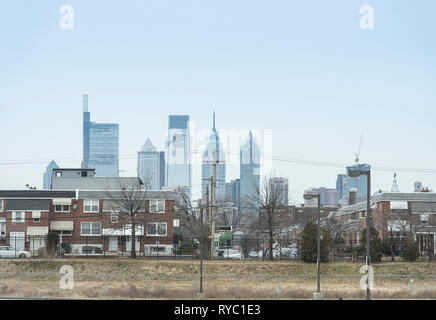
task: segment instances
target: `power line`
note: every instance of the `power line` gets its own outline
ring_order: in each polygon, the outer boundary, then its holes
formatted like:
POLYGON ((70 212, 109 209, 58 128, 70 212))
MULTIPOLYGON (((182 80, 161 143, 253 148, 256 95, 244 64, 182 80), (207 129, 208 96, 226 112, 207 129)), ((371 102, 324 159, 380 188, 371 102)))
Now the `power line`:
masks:
MULTIPOLYGON (((270 160, 280 162, 291 163, 296 164, 316 166, 331 167, 343 168, 351 165, 352 164, 343 163, 331 162, 315 160, 310 160, 294 158, 290 158, 278 156, 264 155, 259 157, 264 160, 270 160)), ((405 167, 383 166, 371 166, 371 170, 382 171, 388 171, 416 173, 423 173, 436 174, 436 169, 428 168, 409 168, 405 167)), ((41 164, 45 164, 49 161, 53 160, 53 158, 49 159, 38 159, 16 160, 0 160, 0 165, 20 165, 41 164)), ((75 162, 82 161, 82 158, 62 158, 55 161, 62 162, 75 162)), ((130 160, 137 159, 137 155, 126 155, 118 157, 119 159, 126 160, 130 160)), ((235 155, 239 156, 241 154, 238 152, 224 151, 222 152, 231 155, 235 155)), ((201 153, 201 151, 193 151, 193 153, 201 153)))

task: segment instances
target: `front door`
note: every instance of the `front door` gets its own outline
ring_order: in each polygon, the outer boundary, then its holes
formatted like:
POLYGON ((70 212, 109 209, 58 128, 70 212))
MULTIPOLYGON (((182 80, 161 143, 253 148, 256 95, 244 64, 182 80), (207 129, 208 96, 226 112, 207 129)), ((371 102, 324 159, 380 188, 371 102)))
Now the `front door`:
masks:
POLYGON ((41 248, 45 248, 45 237, 43 236, 31 236, 30 243, 30 251, 36 251, 41 248))
MULTIPOLYGON (((130 251, 131 250, 132 242, 132 238, 131 236, 127 236, 126 239, 126 251, 130 251)), ((138 236, 136 236, 135 247, 135 251, 139 251, 140 249, 140 241, 138 236)))
POLYGON ((10 245, 18 250, 24 250, 25 246, 25 239, 24 232, 10 232, 10 245))
POLYGON ((118 251, 118 238, 116 237, 109 237, 109 251, 118 251))

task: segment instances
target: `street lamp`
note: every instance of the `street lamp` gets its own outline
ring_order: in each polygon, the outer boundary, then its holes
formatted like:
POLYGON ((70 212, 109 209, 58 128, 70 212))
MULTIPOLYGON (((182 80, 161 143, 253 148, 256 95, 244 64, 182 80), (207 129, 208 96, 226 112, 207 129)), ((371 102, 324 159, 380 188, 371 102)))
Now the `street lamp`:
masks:
POLYGON ((320 194, 310 193, 305 193, 303 196, 305 200, 310 200, 314 198, 317 198, 318 211, 318 215, 317 220, 318 220, 317 227, 317 290, 314 294, 314 300, 321 300, 324 298, 324 294, 321 292, 320 287, 320 194))
POLYGON ((371 299, 370 292, 370 227, 371 223, 370 218, 370 196, 371 192, 370 183, 370 175, 371 177, 369 166, 366 170, 362 170, 358 167, 355 166, 347 168, 347 173, 349 177, 356 178, 362 175, 367 175, 367 203, 366 226, 366 264, 367 280, 366 299, 369 300, 371 299))

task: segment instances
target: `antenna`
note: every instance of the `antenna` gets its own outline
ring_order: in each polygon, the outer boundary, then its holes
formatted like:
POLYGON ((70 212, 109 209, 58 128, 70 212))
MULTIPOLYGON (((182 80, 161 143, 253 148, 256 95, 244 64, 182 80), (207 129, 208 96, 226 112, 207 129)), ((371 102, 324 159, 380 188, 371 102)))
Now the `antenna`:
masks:
POLYGON ((363 133, 362 131, 359 145, 358 152, 356 154, 355 163, 358 164, 360 155, 360 152, 363 140, 363 133))

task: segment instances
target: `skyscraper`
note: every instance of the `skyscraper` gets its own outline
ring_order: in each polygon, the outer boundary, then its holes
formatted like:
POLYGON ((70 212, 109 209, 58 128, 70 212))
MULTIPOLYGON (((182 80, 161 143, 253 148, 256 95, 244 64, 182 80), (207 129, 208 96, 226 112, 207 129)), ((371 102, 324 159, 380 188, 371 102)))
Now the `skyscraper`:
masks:
POLYGON ((82 168, 96 169, 96 176, 105 177, 119 177, 119 124, 103 123, 90 122, 90 113, 88 110, 88 96, 84 94, 83 99, 83 159, 82 168))
MULTIPOLYGON (((336 185, 336 189, 338 192, 338 196, 339 200, 347 200, 348 194, 349 196, 349 191, 353 188, 357 188, 357 202, 366 201, 367 189, 367 175, 362 175, 358 177, 354 178, 350 177, 345 174, 338 174, 336 185)), ((356 168, 362 171, 370 170, 370 166, 366 164, 354 164, 356 165, 346 167, 347 173, 349 169, 356 168)))
POLYGON ((256 201, 254 203, 253 201, 257 196, 257 191, 260 187, 260 150, 258 145, 250 130, 248 140, 241 146, 240 153, 240 191, 239 193, 241 205, 240 203, 241 210, 245 207, 255 207, 258 205, 256 201))
POLYGON ((158 152, 149 138, 138 153, 138 176, 142 181, 147 188, 151 188, 151 190, 161 190, 164 185, 165 169, 164 152, 158 152))
POLYGON ((176 187, 184 190, 190 198, 191 194, 191 148, 189 126, 189 115, 170 115, 169 119, 167 147, 167 159, 166 182, 166 187, 176 187))
POLYGON ((51 189, 50 184, 51 186, 51 180, 53 173, 53 169, 59 168, 59 167, 55 161, 53 159, 46 168, 46 172, 43 175, 43 189, 45 190, 49 190, 51 189))
POLYGON ((282 205, 288 205, 289 197, 289 183, 288 179, 279 177, 275 177, 270 179, 270 184, 269 182, 270 188, 270 195, 274 194, 274 190, 277 190, 280 194, 278 198, 278 203, 282 205))
POLYGON ((218 133, 215 126, 215 112, 213 115, 213 126, 212 131, 209 137, 208 142, 206 149, 203 154, 202 175, 202 197, 204 198, 209 187, 209 193, 211 189, 211 183, 210 179, 213 174, 213 161, 219 161, 216 165, 216 193, 218 201, 225 201, 226 191, 226 164, 225 159, 226 159, 224 151, 221 147, 218 133))

